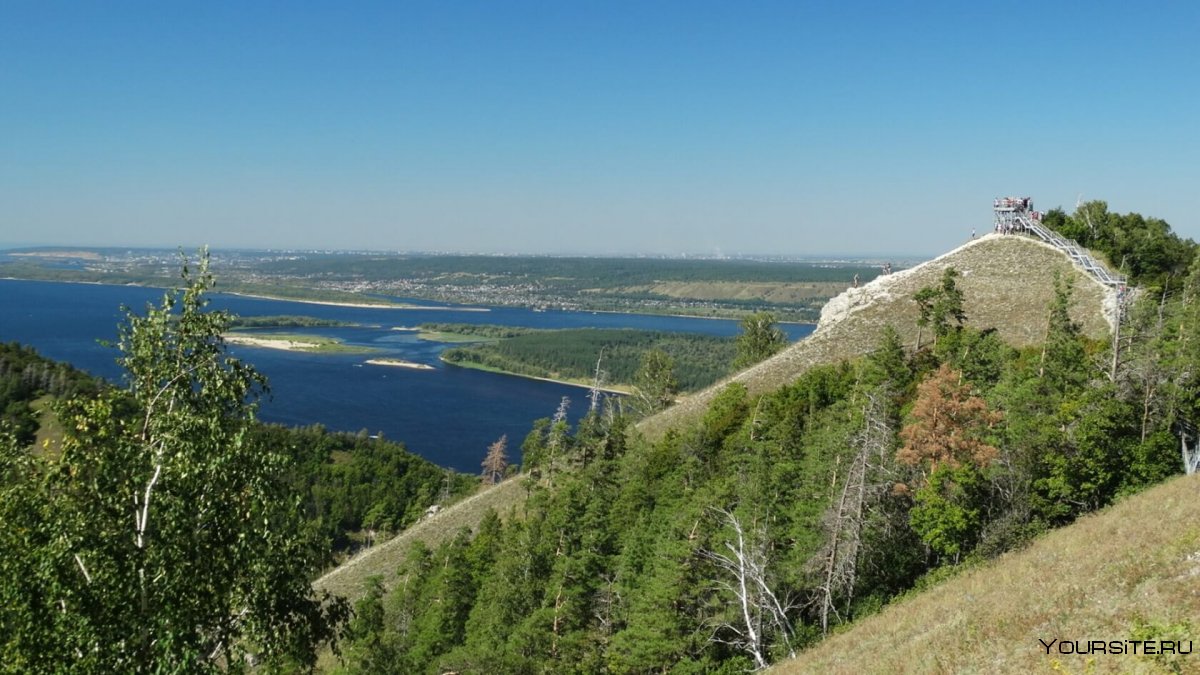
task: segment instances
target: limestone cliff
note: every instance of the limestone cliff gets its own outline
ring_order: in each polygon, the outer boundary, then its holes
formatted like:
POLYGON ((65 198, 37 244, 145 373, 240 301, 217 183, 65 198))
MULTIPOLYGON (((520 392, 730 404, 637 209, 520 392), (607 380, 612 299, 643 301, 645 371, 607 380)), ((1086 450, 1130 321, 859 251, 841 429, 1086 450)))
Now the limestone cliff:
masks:
POLYGON ((637 428, 651 438, 702 414, 717 391, 730 382, 743 382, 752 394, 769 392, 791 382, 809 368, 867 354, 876 347, 886 325, 894 328, 908 346, 916 343, 918 308, 912 298, 922 287, 938 285, 944 270, 953 266, 962 276, 957 286, 963 291, 968 324, 979 329, 994 328, 1006 342, 1020 347, 1042 342, 1048 326, 1048 309, 1054 293, 1053 281, 1056 272, 1073 282, 1072 316, 1090 338, 1103 338, 1109 335, 1116 308, 1116 293, 1073 265, 1069 257, 1049 245, 1027 237, 991 234, 971 241, 943 255, 909 269, 877 278, 861 287, 848 289, 825 305, 815 333, 778 354, 707 389, 684 398, 666 411, 642 421, 637 428))

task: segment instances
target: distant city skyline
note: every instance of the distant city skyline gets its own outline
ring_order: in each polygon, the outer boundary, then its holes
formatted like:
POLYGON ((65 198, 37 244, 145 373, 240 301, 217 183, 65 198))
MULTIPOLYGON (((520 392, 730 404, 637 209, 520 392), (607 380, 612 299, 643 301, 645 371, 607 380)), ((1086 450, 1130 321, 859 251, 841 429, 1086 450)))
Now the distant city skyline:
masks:
POLYGON ((1163 218, 1182 236, 1200 240, 1200 71, 1200 4, 1170 3, 1144 8, 1121 3, 1019 3, 996 8, 942 1, 890 7, 876 3, 696 2, 243 3, 47 2, 0 4, 0 245, 418 250, 470 253, 849 256, 934 255, 990 230, 993 197, 1032 195, 1038 208, 1073 210, 1077 200, 1105 199, 1111 210, 1163 218))

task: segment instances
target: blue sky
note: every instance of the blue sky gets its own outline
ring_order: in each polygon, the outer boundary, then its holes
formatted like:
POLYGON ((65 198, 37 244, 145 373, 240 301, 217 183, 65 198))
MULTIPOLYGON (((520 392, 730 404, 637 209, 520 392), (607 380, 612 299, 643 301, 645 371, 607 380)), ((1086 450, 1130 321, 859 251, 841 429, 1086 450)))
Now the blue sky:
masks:
POLYGON ((991 199, 1008 194, 1033 195, 1038 206, 1073 208, 1078 197, 1108 200, 1111 210, 1162 217, 1184 236, 1200 238, 1200 3, 1035 3, 990 7, 978 3, 730 2, 118 2, 11 0, 0 4, 0 244, 349 248, 485 252, 873 254, 934 254, 990 228, 991 199))

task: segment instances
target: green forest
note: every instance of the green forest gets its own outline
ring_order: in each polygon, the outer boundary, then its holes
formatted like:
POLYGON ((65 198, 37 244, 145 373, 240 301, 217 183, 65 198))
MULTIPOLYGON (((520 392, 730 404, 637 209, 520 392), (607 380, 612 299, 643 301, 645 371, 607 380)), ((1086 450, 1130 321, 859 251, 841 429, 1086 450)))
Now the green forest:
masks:
MULTIPOLYGON (((1096 342, 1083 338, 1067 311, 1072 288, 1059 281, 1044 343, 1020 350, 1007 347, 987 328, 968 327, 953 270, 918 296, 934 341, 918 353, 907 354, 893 333, 867 359, 815 368, 775 393, 751 398, 740 385, 728 385, 696 427, 676 430, 657 443, 637 439, 621 417, 590 415, 575 430, 546 419, 523 443, 530 499, 520 513, 494 515, 435 550, 416 545, 387 591, 382 585, 358 603, 345 650, 347 672, 739 672, 761 668, 902 596, 1025 543, 1033 537, 1182 471, 1180 447, 1196 447, 1195 421, 1200 414, 1200 347, 1191 328, 1200 317, 1200 267, 1193 244, 1172 235, 1158 239, 1162 247, 1187 253, 1162 266, 1126 261, 1146 290, 1128 310, 1120 341, 1096 342)), ((1151 256, 1169 262, 1168 252, 1151 246, 1151 256)), ((1131 240, 1154 234, 1131 230, 1131 240)))
POLYGON ((15 343, 0 343, 0 428, 5 428, 14 435, 18 442, 27 445, 33 443, 39 426, 38 414, 33 405, 42 397, 67 398, 95 394, 101 386, 91 376, 69 365, 42 358, 34 349, 15 343))
POLYGON ((298 315, 270 315, 268 316, 236 316, 231 319, 230 328, 236 329, 241 328, 309 327, 345 327, 358 325, 352 322, 298 315))
MULTIPOLYGON (((295 492, 306 495, 302 505, 307 518, 320 536, 321 548, 329 562, 360 545, 365 531, 374 530, 381 534, 396 532, 416 521, 431 504, 448 504, 479 484, 475 477, 443 469, 405 449, 404 444, 372 436, 365 429, 355 434, 328 431, 319 425, 308 427, 285 427, 280 425, 257 423, 248 428, 248 442, 257 447, 284 450, 293 464, 288 477, 295 492)), ((41 399, 53 408, 56 402, 95 395, 112 386, 68 365, 42 357, 34 349, 14 343, 0 343, 0 423, 22 446, 31 444, 39 428, 39 413, 32 404, 41 399)))
MULTIPOLYGON (((1019 350, 1004 344, 990 327, 971 325, 954 269, 911 298, 929 338, 914 354, 892 330, 866 358, 815 367, 776 391, 753 396, 739 383, 725 386, 698 421, 649 441, 617 407, 594 410, 573 427, 562 416, 537 422, 522 443, 520 485, 529 498, 509 513, 491 513, 434 549, 417 542, 400 565, 354 604, 313 591, 311 580, 370 531, 394 531, 413 523, 428 507, 469 493, 478 479, 450 474, 380 438, 260 425, 254 404, 267 385, 257 372, 225 354, 221 337, 232 318, 204 308, 212 280, 203 262, 161 306, 125 319, 118 342, 127 376, 121 387, 95 384, 16 345, 0 349, 0 382, 6 397, 0 437, 0 672, 153 672, 304 671, 315 667, 319 651, 336 642, 338 670, 356 673, 732 673, 765 668, 884 606, 1195 465, 1200 401, 1200 265, 1195 246, 1152 217, 1110 215, 1100 202, 1046 220, 1071 237, 1087 231, 1091 247, 1127 271, 1137 287, 1113 340, 1088 340, 1068 313, 1073 287, 1058 279, 1043 341, 1019 350), (28 402, 50 397, 62 438, 55 447, 29 448, 28 402)), ((760 358, 780 346, 763 316, 760 340, 742 340, 743 353, 760 358)), ((681 369, 681 356, 642 358, 633 367, 644 375, 654 361, 681 369)), ((739 346, 728 340, 724 365, 738 357, 739 346)), ((548 337, 534 332, 494 344, 548 337)), ((595 351, 580 367, 591 377, 595 351)))
POLYGON ((499 341, 450 349, 443 353, 442 360, 455 365, 473 365, 527 376, 592 381, 598 365, 604 375, 603 384, 634 385, 644 354, 653 349, 661 350, 673 359, 675 377, 682 391, 692 391, 708 386, 730 372, 736 355, 734 339, 691 334, 625 329, 564 329, 527 331, 510 337, 494 330, 489 334, 504 337, 499 341))

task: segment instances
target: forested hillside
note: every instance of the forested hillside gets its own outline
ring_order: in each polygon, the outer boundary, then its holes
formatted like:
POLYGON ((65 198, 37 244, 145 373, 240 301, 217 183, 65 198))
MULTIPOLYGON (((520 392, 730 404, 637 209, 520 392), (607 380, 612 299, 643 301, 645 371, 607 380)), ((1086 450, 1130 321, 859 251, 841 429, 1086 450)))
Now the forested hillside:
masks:
POLYGON ((568 329, 533 331, 489 343, 451 349, 442 354, 442 359, 450 364, 482 367, 529 376, 592 382, 598 366, 602 372, 602 384, 634 385, 645 353, 652 349, 660 350, 672 359, 674 376, 681 391, 692 391, 711 384, 729 372, 736 356, 734 339, 701 335, 625 329, 568 329))
POLYGON ((871 672, 990 673, 1194 673, 1200 671, 1200 658, 1195 641, 1200 635, 1200 601, 1195 592, 1195 577, 1200 574, 1200 500, 1196 499, 1200 476, 1177 477, 1039 538, 1027 548, 966 569, 925 592, 911 592, 879 613, 771 669, 780 674, 854 675, 871 672))
MULTIPOLYGON (((346 603, 310 585, 338 547, 354 548, 367 530, 397 529, 470 488, 475 479, 450 475, 377 438, 260 426, 253 416, 262 376, 225 354, 221 337, 232 317, 203 309, 212 281, 204 265, 144 316, 128 315, 118 340, 128 377, 121 387, 80 388, 54 408, 63 432, 56 452, 34 453, 1 421, 0 425, 0 671, 128 672, 311 669, 319 648, 339 635, 343 671, 378 673, 744 672, 787 658, 895 601, 1031 541, 1037 536, 1200 464, 1196 427, 1200 414, 1200 266, 1193 243, 1156 232, 1158 220, 1121 216, 1121 240, 1152 243, 1118 249, 1147 286, 1130 306, 1115 305, 1044 247, 1017 236, 991 236, 918 268, 853 290, 831 305, 811 344, 793 346, 691 401, 689 410, 648 435, 615 405, 599 405, 572 429, 564 414, 537 422, 522 444, 522 473, 506 480, 507 511, 421 522, 430 537, 402 535, 410 551, 366 587, 349 619, 346 603), (1105 311, 1122 329, 1110 336, 1105 311), (445 532, 449 521, 472 525, 445 532)), ((35 380, 14 401, 54 389, 53 370, 16 348, 5 356, 7 379, 35 380)), ((756 359, 779 347, 767 321, 748 321, 766 337, 756 359)), ((1191 624, 1178 622, 1147 627, 1193 637, 1191 624)), ((1068 227, 1093 218, 1090 210, 1064 219, 1068 227)), ((487 479, 505 478, 500 461, 487 479)))
MULTIPOLYGON (((414 523, 431 505, 450 503, 478 485, 477 478, 446 470, 406 450, 402 443, 371 437, 364 431, 357 434, 330 432, 321 427, 294 428, 257 423, 249 428, 249 442, 259 447, 286 452, 293 464, 289 477, 296 492, 305 495, 304 508, 306 516, 323 538, 322 549, 329 551, 329 561, 364 544, 369 530, 385 537, 414 523)), ((39 430, 39 414, 31 404, 40 399, 50 409, 69 399, 94 397, 107 384, 67 364, 43 358, 34 349, 20 345, 0 343, 0 426, 6 426, 19 444, 30 445, 39 430)))
POLYGON ((41 396, 66 397, 95 393, 101 385, 89 375, 66 364, 55 362, 39 355, 34 349, 15 343, 0 343, 0 426, 6 426, 21 444, 32 444, 38 429, 37 414, 32 405, 41 396))
POLYGON ((299 428, 260 424, 251 428, 249 442, 254 446, 286 453, 291 464, 288 479, 294 491, 303 496, 303 507, 306 518, 323 539, 331 562, 377 538, 386 537, 415 523, 431 505, 447 505, 473 490, 478 484, 478 478, 438 467, 431 462, 408 451, 402 443, 370 437, 364 432, 354 434, 331 432, 319 426, 299 428))
POLYGON ((699 417, 650 440, 628 433, 628 420, 603 414, 588 417, 574 430, 560 422, 539 424, 524 443, 529 499, 515 518, 486 517, 478 527, 432 549, 416 544, 404 563, 357 606, 344 666, 352 672, 741 672, 793 654, 839 626, 873 614, 900 594, 935 583, 950 572, 1023 545, 1037 535, 1178 473, 1195 439, 1192 423, 1200 416, 1200 347, 1191 332, 1200 311, 1200 265, 1189 259, 1189 272, 1171 292, 1149 295, 1128 309, 1120 343, 1084 329, 1073 299, 1079 279, 1054 268, 1041 306, 1022 305, 1017 289, 1033 275, 1014 263, 1006 313, 1042 322, 1042 330, 980 323, 968 278, 948 261, 928 285, 891 299, 891 309, 915 314, 921 344, 885 327, 868 356, 808 368, 781 387, 756 393, 736 380, 714 394, 699 417), (1036 337, 1012 344, 1002 338, 1015 332, 1036 337))

